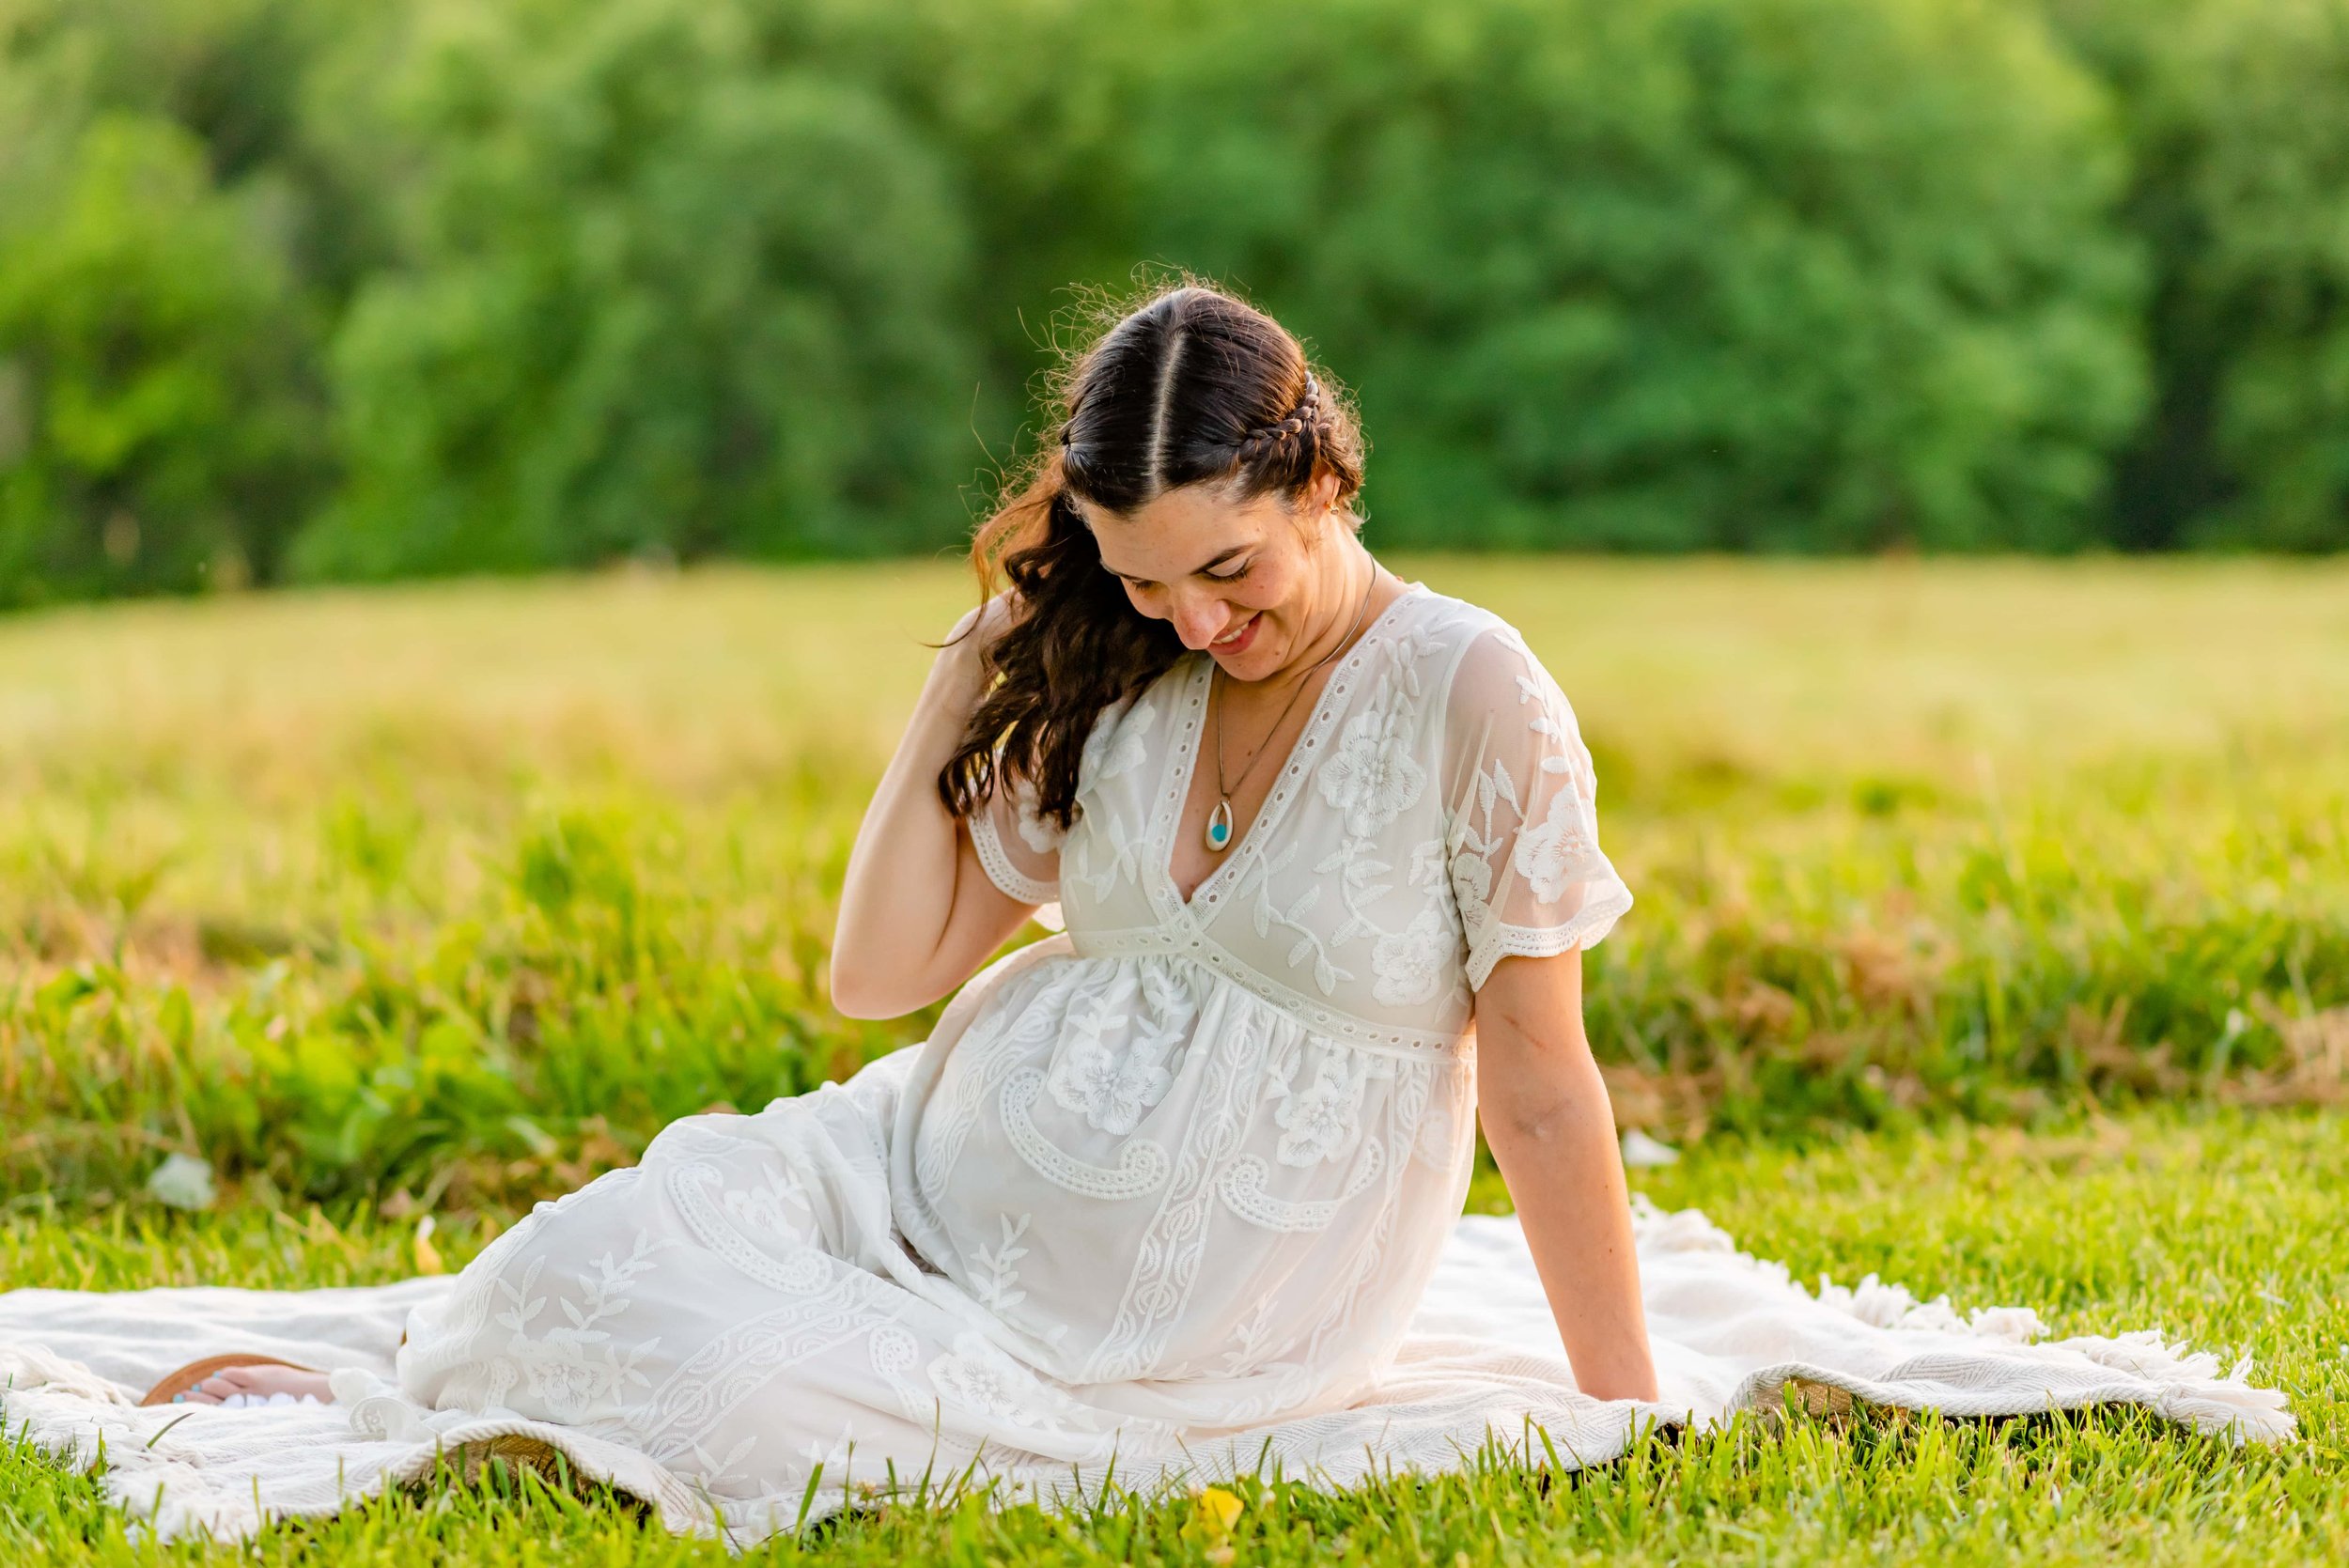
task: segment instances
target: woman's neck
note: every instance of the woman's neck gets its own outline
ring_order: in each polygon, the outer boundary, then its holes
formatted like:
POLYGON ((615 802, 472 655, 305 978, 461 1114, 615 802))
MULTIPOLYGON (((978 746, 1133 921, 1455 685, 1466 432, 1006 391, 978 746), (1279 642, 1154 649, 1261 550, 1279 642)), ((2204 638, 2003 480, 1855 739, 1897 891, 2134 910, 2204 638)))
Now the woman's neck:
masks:
POLYGON ((1315 635, 1281 667, 1250 684, 1263 691, 1282 689, 1333 660, 1336 652, 1369 624, 1387 590, 1378 563, 1352 534, 1345 535, 1341 557, 1333 566, 1334 583, 1324 592, 1330 601, 1315 635))

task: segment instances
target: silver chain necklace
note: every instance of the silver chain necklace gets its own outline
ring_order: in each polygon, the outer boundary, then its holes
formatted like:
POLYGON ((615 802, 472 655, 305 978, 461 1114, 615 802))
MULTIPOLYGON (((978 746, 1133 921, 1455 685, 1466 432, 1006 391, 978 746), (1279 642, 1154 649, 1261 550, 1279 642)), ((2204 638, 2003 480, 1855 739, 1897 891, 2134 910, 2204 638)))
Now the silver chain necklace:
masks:
MULTIPOLYGON (((1227 786, 1224 779, 1222 736, 1222 704, 1215 701, 1215 691, 1211 684, 1210 703, 1214 710, 1214 727, 1216 779, 1219 800, 1208 817, 1203 833, 1208 850, 1219 853, 1229 847, 1234 836, 1234 820, 1230 798, 1233 789, 1246 783, 1300 696, 1313 674, 1346 650, 1360 630, 1377 580, 1377 567, 1374 561, 1355 619, 1345 638, 1300 675, 1295 691, 1239 777, 1227 786)), ((1221 674, 1220 664, 1213 674, 1221 674)))

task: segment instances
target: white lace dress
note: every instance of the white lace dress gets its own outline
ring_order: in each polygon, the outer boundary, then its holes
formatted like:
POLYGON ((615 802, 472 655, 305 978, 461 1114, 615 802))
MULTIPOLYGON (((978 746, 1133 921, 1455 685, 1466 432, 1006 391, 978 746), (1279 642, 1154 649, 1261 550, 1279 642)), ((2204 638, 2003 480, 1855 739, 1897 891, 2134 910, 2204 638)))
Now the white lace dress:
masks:
POLYGON ((163 1528, 241 1534, 267 1514, 317 1513, 427 1467, 432 1447, 501 1433, 534 1434, 657 1504, 671 1526, 747 1543, 851 1501, 868 1484, 978 1467, 1006 1495, 1207 1478, 1272 1464, 1342 1482, 1386 1465, 1453 1467, 1487 1441, 1589 1462, 1620 1452, 1641 1415, 1698 1421, 1774 1396, 1788 1376, 1883 1403, 2001 1411, 2129 1398, 2254 1436, 2288 1429, 2279 1399, 2144 1337, 2031 1347, 2029 1312, 1957 1315, 1892 1289, 1810 1296, 1693 1216, 1640 1216, 1644 1283, 1666 1398, 1647 1408, 1580 1397, 1515 1222, 1458 1220, 1473 1158, 1472 994, 1505 955, 1550 955, 1596 943, 1633 901, 1597 843, 1593 769, 1565 697, 1511 629, 1489 613, 1415 584, 1375 620, 1331 674, 1255 822, 1187 902, 1170 874, 1173 837, 1201 744, 1211 665, 1194 655, 1097 723, 1081 768, 1080 820, 1063 838, 1002 799, 972 824, 988 874, 1016 899, 1060 905, 1066 932, 1003 958, 965 986, 928 1041, 753 1115, 693 1114, 661 1129, 639 1162, 533 1209, 457 1276, 346 1292, 16 1292, 0 1296, 0 1404, 58 1452, 109 1433, 123 1500, 163 1528), (158 1412, 126 1410, 124 1394, 189 1354, 250 1347, 338 1367, 331 1409, 204 1410, 144 1451, 158 1412))

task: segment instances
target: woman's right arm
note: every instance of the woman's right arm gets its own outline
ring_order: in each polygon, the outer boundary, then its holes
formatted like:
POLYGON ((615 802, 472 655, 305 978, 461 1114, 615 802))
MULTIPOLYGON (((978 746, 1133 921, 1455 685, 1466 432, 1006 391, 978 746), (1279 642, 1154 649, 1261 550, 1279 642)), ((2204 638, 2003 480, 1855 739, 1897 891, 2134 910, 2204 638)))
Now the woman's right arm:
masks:
POLYGON ((835 1008, 850 1017, 879 1018, 908 1014, 946 995, 975 972, 1019 928, 1037 906, 1017 901, 997 887, 983 868, 967 826, 950 815, 937 794, 936 777, 957 747, 984 690, 979 651, 1002 625, 1003 602, 999 598, 966 615, 934 661, 908 727, 879 783, 848 857, 831 962, 831 993, 835 1008))

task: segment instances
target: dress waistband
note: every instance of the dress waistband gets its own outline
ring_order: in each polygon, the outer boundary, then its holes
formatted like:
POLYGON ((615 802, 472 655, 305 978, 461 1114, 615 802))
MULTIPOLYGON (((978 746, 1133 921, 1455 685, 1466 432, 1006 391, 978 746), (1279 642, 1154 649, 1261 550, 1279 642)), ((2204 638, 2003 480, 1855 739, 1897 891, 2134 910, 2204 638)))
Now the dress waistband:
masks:
POLYGON ((1242 963, 1206 935, 1171 933, 1154 926, 1104 932, 1067 933, 1074 955, 1084 958, 1155 955, 1195 961, 1248 991, 1315 1033, 1339 1039, 1363 1049, 1414 1059, 1458 1055, 1460 1035, 1365 1019, 1317 1001, 1242 963))

